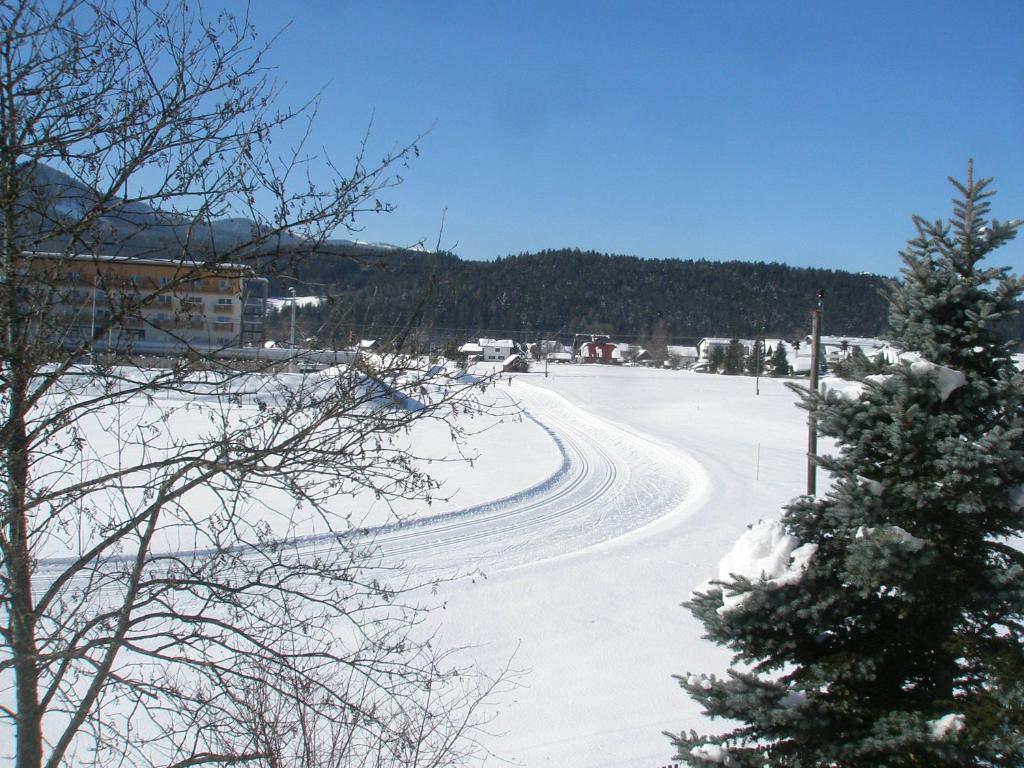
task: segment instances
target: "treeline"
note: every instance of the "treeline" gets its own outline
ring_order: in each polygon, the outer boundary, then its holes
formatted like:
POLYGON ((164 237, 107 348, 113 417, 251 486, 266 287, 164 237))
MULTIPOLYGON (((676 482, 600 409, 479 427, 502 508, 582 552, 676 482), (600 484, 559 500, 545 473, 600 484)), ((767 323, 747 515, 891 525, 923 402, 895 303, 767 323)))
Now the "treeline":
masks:
MULTIPOLYGON (((545 338, 571 339, 574 333, 609 333, 618 340, 667 344, 684 343, 705 336, 775 336, 794 339, 808 333, 809 313, 819 289, 825 290, 826 333, 871 336, 883 335, 887 326, 887 305, 881 294, 885 280, 878 276, 821 269, 799 268, 776 263, 657 260, 568 249, 510 256, 490 261, 465 261, 446 253, 399 252, 371 259, 316 258, 309 260, 292 284, 300 295, 317 294, 326 298, 319 307, 301 307, 296 318, 302 334, 324 344, 345 343, 353 338, 403 338, 413 333, 437 339, 464 339, 479 335, 522 339, 545 338)), ((289 282, 278 278, 271 286, 272 294, 285 295, 289 282)), ((280 333, 289 317, 272 318, 271 329, 280 333)))

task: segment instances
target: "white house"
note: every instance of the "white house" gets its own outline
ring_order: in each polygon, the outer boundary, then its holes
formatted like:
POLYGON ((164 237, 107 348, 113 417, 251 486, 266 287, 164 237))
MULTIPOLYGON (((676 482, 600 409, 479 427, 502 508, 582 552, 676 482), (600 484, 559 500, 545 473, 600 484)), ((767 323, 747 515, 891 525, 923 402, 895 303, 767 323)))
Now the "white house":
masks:
POLYGON ((516 344, 511 340, 479 339, 478 343, 481 350, 481 360, 485 362, 503 362, 516 351, 516 344))
POLYGON ((551 360, 558 359, 564 359, 560 356, 565 356, 565 359, 571 359, 571 347, 567 346, 556 340, 542 340, 532 346, 534 359, 547 359, 551 360), (559 358, 551 357, 558 354, 559 358))
MULTIPOLYGON (((902 351, 881 339, 866 337, 832 336, 822 336, 820 340, 823 358, 828 363, 833 363, 847 359, 855 348, 859 348, 868 358, 873 359, 880 354, 886 362, 891 364, 897 362, 902 351)), ((811 337, 807 337, 806 346, 809 350, 811 343, 811 337)))
MULTIPOLYGON (((733 339, 721 337, 707 337, 701 339, 696 346, 699 361, 707 361, 711 350, 720 346, 723 350, 728 348, 733 339)), ((742 346, 744 350, 745 355, 749 354, 754 345, 754 341, 747 339, 737 339, 742 346)))

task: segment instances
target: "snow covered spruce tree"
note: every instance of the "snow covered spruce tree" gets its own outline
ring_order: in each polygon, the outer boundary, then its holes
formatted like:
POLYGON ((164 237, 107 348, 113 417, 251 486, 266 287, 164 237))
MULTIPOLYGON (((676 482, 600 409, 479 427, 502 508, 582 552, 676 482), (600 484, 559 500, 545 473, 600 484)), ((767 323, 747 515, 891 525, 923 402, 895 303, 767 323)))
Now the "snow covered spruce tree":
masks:
POLYGON ((433 419, 458 443, 463 428, 454 415, 474 410, 476 387, 455 370, 398 355, 365 355, 315 376, 277 375, 265 361, 226 356, 247 351, 238 333, 251 297, 246 287, 314 253, 329 252, 332 233, 352 226, 359 212, 388 210, 381 198, 415 145, 368 157, 366 141, 345 169, 304 149, 315 104, 297 111, 275 106, 280 94, 266 62, 267 52, 247 18, 176 0, 5 0, 0 3, 0 763, 23 768, 100 765, 175 766, 247 764, 290 768, 332 766, 440 766, 463 764, 483 680, 458 668, 414 626, 421 616, 401 573, 377 563, 372 539, 358 533, 363 507, 351 498, 429 500, 437 488, 410 452, 409 430, 433 419), (146 358, 160 340, 163 361, 146 358))
POLYGON ((1024 530, 1024 377, 1012 367, 1003 321, 1013 314, 1023 285, 1006 270, 983 267, 982 259, 1015 236, 1019 223, 989 220, 989 179, 975 181, 970 167, 966 184, 952 181, 960 196, 948 223, 914 219, 918 233, 903 253, 903 278, 891 288, 891 327, 909 353, 884 372, 811 393, 800 389, 803 405, 815 414, 820 434, 836 441, 834 452, 819 463, 832 474, 833 485, 823 498, 801 497, 785 509, 782 519, 753 526, 721 564, 718 580, 694 593, 687 605, 704 624, 708 638, 734 651, 734 665, 725 678, 690 674, 679 680, 711 717, 738 722, 717 735, 673 735, 679 759, 697 766, 1020 766, 1024 758, 1024 564, 1018 537, 1024 530))

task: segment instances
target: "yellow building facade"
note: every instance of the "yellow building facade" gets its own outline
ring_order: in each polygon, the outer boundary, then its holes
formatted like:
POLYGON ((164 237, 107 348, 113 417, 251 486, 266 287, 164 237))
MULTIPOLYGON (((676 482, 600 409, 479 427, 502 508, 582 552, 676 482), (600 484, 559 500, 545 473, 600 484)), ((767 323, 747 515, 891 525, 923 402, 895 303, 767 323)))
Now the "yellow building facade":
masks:
POLYGON ((48 292, 56 321, 47 335, 63 334, 68 347, 93 338, 95 349, 126 350, 147 354, 165 354, 193 349, 206 351, 242 347, 262 342, 267 304, 267 279, 254 276, 250 267, 234 264, 205 265, 181 261, 103 256, 32 253, 23 255, 29 272, 37 278, 39 286, 48 292))

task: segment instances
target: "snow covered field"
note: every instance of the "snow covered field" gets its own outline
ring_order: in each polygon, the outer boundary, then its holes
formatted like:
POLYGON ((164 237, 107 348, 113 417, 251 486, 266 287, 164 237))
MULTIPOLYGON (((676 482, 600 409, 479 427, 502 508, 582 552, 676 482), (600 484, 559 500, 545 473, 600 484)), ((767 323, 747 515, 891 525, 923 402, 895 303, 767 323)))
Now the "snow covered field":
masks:
MULTIPOLYGON (((475 646, 472 655, 482 666, 497 669, 514 653, 514 666, 525 671, 520 687, 493 706, 495 736, 486 743, 496 756, 524 766, 651 767, 667 764, 673 753, 662 732, 700 726, 702 716, 670 676, 677 673, 722 671, 728 655, 700 639, 700 627, 679 604, 695 586, 716 575, 718 562, 750 523, 778 515, 781 505, 805 490, 806 417, 781 381, 761 379, 760 396, 754 396, 754 379, 631 368, 564 366, 550 369, 550 377, 530 373, 501 386, 554 435, 595 436, 580 449, 588 461, 599 464, 601 452, 615 468, 605 493, 592 496, 571 518, 581 529, 541 523, 532 534, 531 551, 516 556, 523 564, 512 567, 503 549, 524 544, 516 532, 493 538, 491 555, 467 549, 468 565, 483 568, 487 576, 446 585, 440 596, 447 604, 436 617, 442 637, 451 644, 475 646), (644 497, 632 496, 638 487, 646 489, 644 497)), ((525 477, 524 467, 535 466, 538 482, 547 476, 548 466, 514 443, 496 446, 503 463, 525 477)))
MULTIPOLYGON (((779 514, 781 505, 804 490, 806 418, 781 380, 761 379, 759 397, 752 378, 604 366, 552 366, 548 378, 541 373, 505 377, 485 394, 493 411, 470 426, 475 433, 466 449, 473 462, 457 461, 444 424, 420 423, 408 439, 415 454, 431 458, 423 468, 445 484, 435 504, 397 504, 401 522, 369 494, 336 497, 337 510, 368 530, 387 564, 404 563, 417 578, 434 572, 476 574, 445 583, 422 600, 437 607, 427 620, 444 646, 457 646, 485 671, 496 673, 509 664, 521 673, 516 687, 488 703, 487 715, 493 718, 483 744, 493 755, 486 765, 656 768, 669 762, 673 752, 663 731, 700 727, 702 717, 671 675, 724 670, 727 654, 700 639, 700 627, 680 605, 692 589, 717 574, 718 562, 750 524, 779 514)), ((252 500, 251 520, 283 521, 291 536, 316 533, 316 519, 306 520, 283 493, 252 500)), ((132 407, 168 410, 169 435, 193 433, 220 405, 203 405, 202 398, 185 410, 159 399, 132 407)), ((119 423, 97 417, 90 442, 96 451, 135 450, 119 423)), ((75 552, 75 541, 51 541, 51 558, 75 552)), ((159 549, 191 548, 203 542, 164 538, 159 549)), ((243 401, 232 406, 230 419, 244 419, 255 405, 243 401)), ((197 489, 188 506, 201 516, 206 490, 197 489)))

